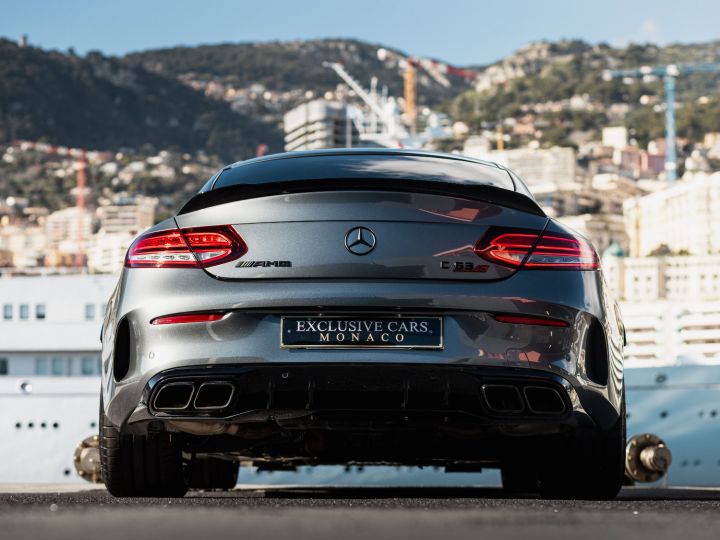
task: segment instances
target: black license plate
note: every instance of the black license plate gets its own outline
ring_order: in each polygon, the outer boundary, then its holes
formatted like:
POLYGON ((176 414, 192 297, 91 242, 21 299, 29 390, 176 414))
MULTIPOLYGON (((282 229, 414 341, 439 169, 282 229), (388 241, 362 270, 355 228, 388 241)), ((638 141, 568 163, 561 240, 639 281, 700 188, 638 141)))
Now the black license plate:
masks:
POLYGON ((281 347, 286 348, 391 348, 434 349, 443 349, 443 321, 441 317, 328 317, 282 316, 281 321, 281 347))

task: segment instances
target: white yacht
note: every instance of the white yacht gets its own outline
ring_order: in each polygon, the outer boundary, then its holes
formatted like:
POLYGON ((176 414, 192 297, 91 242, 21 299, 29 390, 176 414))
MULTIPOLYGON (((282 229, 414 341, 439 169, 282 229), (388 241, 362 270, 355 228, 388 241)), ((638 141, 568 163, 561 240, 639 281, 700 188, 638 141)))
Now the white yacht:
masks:
POLYGON ((74 448, 84 439, 96 433, 100 375, 100 330, 106 303, 117 281, 115 275, 77 275, 25 276, 0 276, 0 429, 0 482, 82 482, 73 465, 74 448))
MULTIPOLYGON (((100 330, 106 303, 118 279, 109 275, 51 275, 34 277, 0 276, 0 473, 0 483, 31 483, 84 482, 74 467, 74 452, 79 443, 97 432, 100 373, 100 330)), ((663 482, 669 485, 720 485, 720 367, 717 363, 715 327, 718 304, 689 304, 681 311, 626 305, 623 310, 631 344, 626 372, 628 408, 628 435, 651 432, 663 438, 673 452, 673 465, 663 482), (686 356, 666 358, 672 350, 686 350, 689 344, 701 362, 691 362, 686 356), (688 331, 703 330, 700 340, 688 331)), ((497 472, 445 474, 442 470, 380 467, 363 471, 327 467, 320 469, 304 468, 295 473, 285 472, 264 473, 242 467, 239 482, 248 484, 415 485, 491 485, 500 482, 497 472)))

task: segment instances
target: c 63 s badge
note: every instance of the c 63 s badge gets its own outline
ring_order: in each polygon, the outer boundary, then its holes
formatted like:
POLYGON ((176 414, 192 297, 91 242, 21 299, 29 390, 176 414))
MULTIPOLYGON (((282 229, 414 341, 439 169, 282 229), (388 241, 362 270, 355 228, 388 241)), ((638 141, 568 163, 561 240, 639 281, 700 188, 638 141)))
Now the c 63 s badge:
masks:
POLYGON ((478 264, 468 261, 441 261, 440 264, 442 270, 449 270, 453 272, 483 273, 488 271, 490 265, 482 264, 478 264))
POLYGON ((287 260, 262 260, 260 261, 241 261, 236 264, 236 267, 241 268, 250 268, 261 267, 272 268, 270 267, 285 268, 292 267, 292 262, 287 260))

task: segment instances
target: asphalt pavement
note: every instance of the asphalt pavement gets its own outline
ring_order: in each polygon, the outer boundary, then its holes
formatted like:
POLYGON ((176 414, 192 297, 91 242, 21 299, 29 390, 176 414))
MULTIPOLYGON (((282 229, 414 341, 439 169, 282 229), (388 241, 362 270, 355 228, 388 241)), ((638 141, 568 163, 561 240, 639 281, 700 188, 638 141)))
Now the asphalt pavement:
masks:
POLYGON ((63 539, 134 540, 144 538, 209 540, 229 537, 257 540, 287 539, 348 540, 359 538, 427 539, 470 538, 541 540, 546 539, 662 539, 685 540, 720 538, 720 490, 627 488, 613 501, 571 501, 509 498, 498 488, 291 488, 241 489, 230 492, 192 493, 182 499, 114 499, 103 490, 67 491, 18 487, 4 490, 0 485, 0 539, 63 539))

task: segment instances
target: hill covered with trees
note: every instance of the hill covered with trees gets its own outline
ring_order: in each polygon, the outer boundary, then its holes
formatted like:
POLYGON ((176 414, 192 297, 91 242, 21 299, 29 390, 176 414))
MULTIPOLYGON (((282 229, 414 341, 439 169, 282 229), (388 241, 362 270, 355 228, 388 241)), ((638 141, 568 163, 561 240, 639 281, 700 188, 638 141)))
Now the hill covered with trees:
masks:
POLYGON ((278 127, 232 111, 225 103, 210 99, 183 84, 174 77, 151 72, 122 59, 91 53, 83 57, 30 47, 20 47, 7 40, 0 40, 0 142, 17 139, 40 140, 63 145, 105 150, 128 148, 170 149, 193 152, 201 149, 228 161, 252 156, 260 141, 278 150, 282 145, 281 133, 278 127))
MULTIPOLYGON (((17 139, 41 140, 56 144, 106 150, 127 148, 147 153, 164 149, 186 152, 202 151, 224 162, 251 157, 261 142, 273 152, 282 150, 281 114, 310 95, 319 96, 336 89, 341 82, 322 62, 339 61, 367 88, 372 77, 393 96, 403 95, 403 78, 396 59, 405 53, 390 49, 390 60, 377 57, 381 45, 346 39, 208 45, 150 50, 113 58, 94 52, 84 56, 17 45, 0 38, 0 144, 17 139), (228 99, 225 90, 244 92, 250 97, 240 106, 228 99), (217 82, 223 91, 208 91, 217 82), (247 89, 260 88, 259 97, 247 89)), ((641 145, 663 133, 662 80, 641 80, 628 84, 620 80, 603 81, 603 69, 674 63, 720 62, 720 42, 664 46, 636 45, 620 48, 572 40, 532 44, 488 66, 472 66, 479 76, 476 82, 450 77, 450 86, 442 86, 420 68, 418 72, 418 103, 447 111, 453 120, 465 122, 473 133, 505 119, 534 115, 543 128, 542 145, 574 144, 573 133, 597 137, 602 126, 626 124, 641 145), (553 106, 579 96, 593 106, 553 106)), ((707 72, 678 79, 678 134, 696 139, 720 126, 720 74, 707 72)), ((510 145, 525 143, 520 137, 510 145)))

